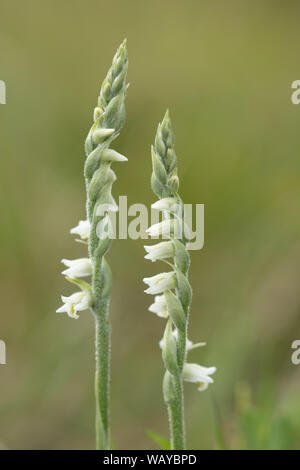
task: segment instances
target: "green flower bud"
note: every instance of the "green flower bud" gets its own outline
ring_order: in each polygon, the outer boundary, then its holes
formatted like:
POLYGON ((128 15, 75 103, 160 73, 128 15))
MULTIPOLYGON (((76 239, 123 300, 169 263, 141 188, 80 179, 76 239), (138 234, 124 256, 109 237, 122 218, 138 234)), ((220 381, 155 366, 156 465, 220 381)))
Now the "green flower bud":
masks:
POLYGON ((180 240, 176 239, 174 239, 175 259, 175 264, 176 268, 180 271, 181 271, 185 276, 188 271, 190 263, 190 257, 188 252, 185 246, 180 240))
POLYGON ((163 338, 162 349, 162 355, 164 364, 167 370, 172 374, 176 374, 178 370, 177 355, 176 341, 172 332, 172 321, 168 320, 165 330, 163 338))
POLYGON ((189 281, 181 271, 177 269, 176 272, 177 284, 180 302, 182 303, 183 308, 185 312, 187 312, 191 301, 192 293, 191 287, 189 281))
POLYGON ((167 304, 167 309, 168 313, 177 329, 183 331, 185 330, 186 322, 186 316, 182 307, 180 300, 169 290, 168 290, 164 292, 164 294, 167 304))
POLYGON ((168 185, 171 190, 175 193, 177 193, 179 188, 179 179, 177 175, 175 175, 168 179, 168 185))

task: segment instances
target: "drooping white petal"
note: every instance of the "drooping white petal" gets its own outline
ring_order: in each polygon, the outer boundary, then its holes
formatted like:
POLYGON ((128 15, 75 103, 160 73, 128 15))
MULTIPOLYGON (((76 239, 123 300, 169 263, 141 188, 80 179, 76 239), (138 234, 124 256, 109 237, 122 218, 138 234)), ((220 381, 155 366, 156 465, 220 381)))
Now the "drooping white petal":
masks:
POLYGON ((92 266, 91 262, 89 258, 78 258, 80 259, 71 260, 63 259, 62 262, 68 269, 65 270, 61 273, 69 277, 81 277, 88 276, 92 274, 92 266))
POLYGON ((145 250, 146 250, 147 254, 144 258, 149 259, 154 262, 155 261, 161 259, 169 258, 174 256, 174 245, 172 241, 168 241, 166 242, 162 242, 155 245, 149 246, 144 246, 145 250))
POLYGON ((198 391, 205 391, 208 387, 209 383, 207 382, 199 382, 198 391))
POLYGON ((165 273, 161 273, 154 276, 148 278, 144 278, 143 280, 149 287, 145 292, 149 294, 153 294, 154 295, 162 293, 166 290, 170 289, 174 289, 176 286, 176 277, 174 272, 169 272, 165 273))
POLYGON ((68 311, 66 303, 65 305, 64 303, 61 307, 56 310, 57 313, 61 313, 66 312, 68 311))
POLYGON ((206 389, 209 383, 213 383, 213 379, 210 376, 216 371, 216 367, 204 367, 197 364, 185 363, 183 370, 183 380, 200 384, 198 390, 201 391, 206 389))
POLYGON ((158 316, 163 318, 167 318, 168 316, 167 305, 166 300, 164 295, 158 295, 160 296, 155 296, 155 300, 153 304, 152 303, 148 309, 150 312, 154 313, 158 316))
POLYGON ((88 239, 88 238, 90 234, 90 225, 89 221, 85 220, 80 220, 77 226, 71 229, 70 232, 72 234, 77 234, 84 240, 88 239))
MULTIPOLYGON (((204 342, 193 343, 192 341, 187 338, 186 341, 186 350, 189 351, 195 349, 199 347, 202 347, 206 345, 206 343, 204 342)), ((178 330, 176 329, 174 329, 173 334, 177 340, 178 337, 178 330)))
POLYGON ((207 343, 203 342, 194 343, 188 339, 187 340, 186 347, 187 351, 195 349, 199 347, 203 347, 207 345, 205 344, 207 343))

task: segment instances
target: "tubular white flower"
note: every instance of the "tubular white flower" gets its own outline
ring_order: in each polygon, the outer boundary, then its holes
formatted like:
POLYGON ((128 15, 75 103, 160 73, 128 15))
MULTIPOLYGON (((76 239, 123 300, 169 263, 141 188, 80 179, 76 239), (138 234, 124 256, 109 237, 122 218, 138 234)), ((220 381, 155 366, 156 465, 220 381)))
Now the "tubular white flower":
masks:
POLYGON ((70 232, 72 234, 76 234, 80 236, 82 240, 85 240, 89 238, 90 232, 90 224, 88 220, 80 220, 77 226, 71 229, 70 232))
POLYGON ((180 235, 181 231, 181 225, 179 221, 177 220, 165 219, 163 221, 153 225, 146 230, 146 234, 147 232, 151 237, 155 237, 160 236, 171 238, 171 236, 175 233, 180 235))
POLYGON ((167 218, 161 222, 153 225, 146 230, 150 237, 156 237, 161 236, 165 238, 169 238, 173 237, 177 239, 182 239, 183 235, 187 239, 191 239, 193 236, 190 229, 187 224, 183 223, 178 219, 171 219, 167 218))
POLYGON ((152 294, 153 295, 162 293, 166 290, 170 289, 174 289, 176 286, 176 277, 174 272, 169 272, 165 273, 161 273, 148 278, 143 279, 144 283, 148 284, 149 288, 144 291, 148 294, 152 294))
POLYGON ((189 363, 185 363, 183 369, 183 380, 200 384, 198 390, 201 391, 205 390, 208 386, 208 384, 213 383, 213 379, 209 376, 215 373, 216 369, 215 367, 204 367, 197 364, 189 363))
POLYGON ((66 312, 70 318, 78 319, 80 315, 77 315, 78 310, 79 311, 87 310, 89 307, 91 299, 89 292, 85 291, 81 291, 73 294, 67 297, 65 296, 61 296, 62 302, 63 300, 63 305, 55 311, 58 313, 66 312))
POLYGON ((68 268, 61 273, 71 278, 75 277, 83 277, 88 276, 92 274, 92 264, 90 259, 88 258, 81 258, 73 260, 62 259, 62 263, 68 268))
POLYGON ((167 318, 168 316, 167 305, 166 300, 164 295, 158 295, 160 296, 155 296, 154 303, 150 305, 151 306, 147 309, 151 312, 154 313, 158 316, 163 318, 167 318))
POLYGON ((151 205, 152 208, 161 211, 165 211, 173 213, 179 213, 181 208, 181 205, 173 198, 164 198, 157 201, 151 205))
POLYGON ((165 241, 167 242, 162 242, 155 245, 149 246, 144 246, 145 250, 146 250, 147 254, 144 259, 148 259, 154 262, 155 261, 160 259, 169 258, 174 256, 174 245, 172 241, 165 241))

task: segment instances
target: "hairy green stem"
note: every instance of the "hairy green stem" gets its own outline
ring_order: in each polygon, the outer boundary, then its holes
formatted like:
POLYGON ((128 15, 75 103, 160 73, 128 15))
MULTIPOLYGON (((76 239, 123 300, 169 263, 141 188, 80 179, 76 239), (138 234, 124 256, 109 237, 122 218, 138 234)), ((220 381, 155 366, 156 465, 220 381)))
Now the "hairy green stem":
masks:
POLYGON ((110 450, 110 427, 109 404, 110 372, 110 331, 109 308, 109 296, 105 295, 102 264, 106 261, 96 257, 93 261, 94 265, 93 287, 94 296, 93 311, 95 319, 95 358, 96 362, 95 379, 96 420, 96 450, 110 450))
POLYGON ((172 380, 174 389, 174 398, 171 403, 167 404, 170 428, 171 440, 171 446, 172 450, 185 450, 185 434, 184 411, 183 382, 181 374, 171 376, 172 380))
POLYGON ((170 404, 167 404, 169 419, 171 439, 171 446, 173 450, 181 450, 185 449, 185 430, 184 407, 184 393, 182 373, 183 367, 185 361, 186 351, 187 328, 184 330, 179 330, 178 333, 177 349, 178 367, 178 374, 172 376, 172 379, 174 391, 174 398, 170 404))
POLYGON ((110 324, 108 316, 108 305, 103 304, 96 313, 94 309, 95 317, 95 341, 96 361, 95 384, 96 416, 96 448, 99 450, 110 450, 110 427, 109 404, 110 368, 110 324))
POLYGON ((96 361, 95 382, 96 418, 96 448, 99 450, 110 450, 110 417, 109 413, 110 365, 110 329, 109 304, 111 285, 111 271, 105 259, 96 256, 93 260, 94 271, 92 289, 94 294, 93 311, 95 319, 95 357, 96 361))

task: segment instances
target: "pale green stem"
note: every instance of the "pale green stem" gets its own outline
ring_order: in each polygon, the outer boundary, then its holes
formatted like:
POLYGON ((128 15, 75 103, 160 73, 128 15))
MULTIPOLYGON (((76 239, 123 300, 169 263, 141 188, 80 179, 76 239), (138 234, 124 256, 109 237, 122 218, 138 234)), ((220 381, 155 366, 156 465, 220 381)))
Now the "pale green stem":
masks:
POLYGON ((110 372, 110 331, 109 308, 109 297, 104 298, 101 294, 102 287, 101 272, 101 265, 102 259, 95 259, 95 270, 93 286, 94 298, 93 310, 95 317, 95 349, 96 361, 95 384, 96 416, 96 446, 97 450, 110 450, 110 427, 109 404, 110 372))
POLYGON ((171 439, 171 446, 173 450, 181 450, 185 449, 185 430, 184 407, 184 394, 182 372, 186 354, 186 350, 187 326, 185 331, 178 331, 178 339, 177 343, 178 355, 178 364, 179 368, 177 376, 172 375, 172 379, 174 388, 174 400, 168 406, 168 410, 171 439))
POLYGON ((185 435, 184 412, 183 383, 182 378, 182 374, 178 372, 178 376, 172 375, 173 386, 174 392, 174 398, 171 403, 167 405, 169 420, 171 439, 171 450, 185 450, 185 435))

